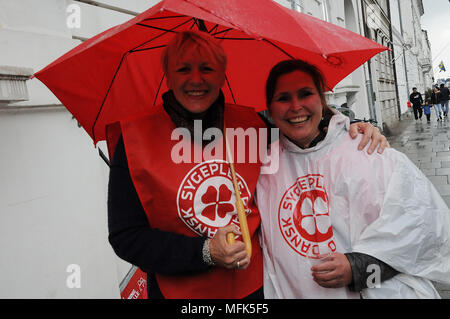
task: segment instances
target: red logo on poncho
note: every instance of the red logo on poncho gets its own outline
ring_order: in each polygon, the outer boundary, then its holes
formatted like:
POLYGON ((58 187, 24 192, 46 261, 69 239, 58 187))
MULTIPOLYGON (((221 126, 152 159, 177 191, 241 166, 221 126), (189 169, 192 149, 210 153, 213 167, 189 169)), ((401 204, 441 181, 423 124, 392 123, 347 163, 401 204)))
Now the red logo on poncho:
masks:
POLYGON ((316 190, 312 190, 310 191, 306 191, 302 193, 298 202, 295 208, 293 217, 295 226, 302 237, 312 242, 322 242, 327 240, 332 237, 333 231, 330 224, 327 195, 324 191, 316 190))
POLYGON ((319 252, 319 247, 327 246, 331 252, 336 250, 333 238, 333 230, 329 214, 329 206, 327 193, 323 185, 323 176, 315 174, 311 174, 298 178, 295 184, 290 187, 285 193, 280 203, 279 212, 279 222, 280 230, 285 240, 297 253, 310 258, 318 258, 322 252, 319 252))

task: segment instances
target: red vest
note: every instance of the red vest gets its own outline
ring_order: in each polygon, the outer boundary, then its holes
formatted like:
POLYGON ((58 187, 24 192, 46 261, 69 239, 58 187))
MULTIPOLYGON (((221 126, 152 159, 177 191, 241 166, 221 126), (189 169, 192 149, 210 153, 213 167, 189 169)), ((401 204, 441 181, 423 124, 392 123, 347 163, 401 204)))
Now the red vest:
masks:
MULTIPOLYGON (((234 202, 235 198, 222 136, 204 147, 183 139, 177 134, 172 135, 176 128, 162 107, 158 107, 149 114, 133 120, 120 122, 131 176, 151 227, 192 237, 199 236, 213 237, 217 229, 233 223, 239 225, 234 202)), ((229 270, 222 267, 213 267, 211 271, 187 276, 166 276, 155 274, 162 293, 167 298, 242 298, 252 293, 262 286, 262 259, 257 230, 260 224, 259 212, 253 202, 253 196, 260 170, 260 155, 255 163, 248 163, 256 154, 248 155, 250 147, 252 152, 257 152, 255 141, 249 143, 248 137, 244 147, 235 141, 234 152, 246 152, 245 163, 235 155, 235 166, 242 197, 246 210, 253 247, 253 252, 250 265, 246 270, 229 270)), ((241 128, 257 134, 260 128, 266 129, 264 124, 252 109, 226 104, 224 117, 227 128, 241 128)), ((260 146, 265 146, 265 140, 260 146)))

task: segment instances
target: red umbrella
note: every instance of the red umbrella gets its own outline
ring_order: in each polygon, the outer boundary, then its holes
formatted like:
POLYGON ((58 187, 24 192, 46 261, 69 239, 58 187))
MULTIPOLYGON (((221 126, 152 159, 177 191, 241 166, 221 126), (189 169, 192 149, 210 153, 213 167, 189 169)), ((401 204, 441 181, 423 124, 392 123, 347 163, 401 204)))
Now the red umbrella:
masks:
POLYGON ((327 85, 330 89, 368 59, 387 48, 348 30, 301 13, 286 8, 270 0, 165 0, 127 22, 112 28, 84 42, 35 74, 56 96, 74 116, 96 143, 105 138, 105 126, 126 116, 133 115, 161 102, 161 94, 167 90, 160 61, 161 52, 176 32, 193 29, 200 29, 208 32, 220 41, 228 56, 227 81, 223 89, 226 102, 247 106, 260 110, 265 109, 265 81, 271 67, 282 59, 299 58, 317 66, 325 75, 327 85))

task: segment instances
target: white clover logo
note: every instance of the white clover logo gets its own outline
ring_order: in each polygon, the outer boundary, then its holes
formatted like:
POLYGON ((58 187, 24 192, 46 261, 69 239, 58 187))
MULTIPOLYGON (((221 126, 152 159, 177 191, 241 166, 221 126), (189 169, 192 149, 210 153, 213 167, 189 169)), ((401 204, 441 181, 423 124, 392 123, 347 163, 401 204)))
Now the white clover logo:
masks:
POLYGON ((326 234, 331 226, 329 215, 328 206, 322 197, 318 197, 313 201, 308 197, 303 200, 300 210, 303 217, 301 220, 300 226, 311 236, 316 235, 317 232, 321 234, 326 234))

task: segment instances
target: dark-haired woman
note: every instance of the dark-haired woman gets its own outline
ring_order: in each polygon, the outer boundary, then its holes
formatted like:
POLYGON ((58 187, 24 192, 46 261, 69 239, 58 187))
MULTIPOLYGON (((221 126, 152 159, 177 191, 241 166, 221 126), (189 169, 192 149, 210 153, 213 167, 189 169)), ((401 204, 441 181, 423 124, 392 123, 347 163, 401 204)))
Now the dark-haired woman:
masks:
POLYGON ((349 118, 328 108, 323 97, 324 87, 322 75, 315 67, 299 60, 289 60, 277 64, 269 75, 266 88, 268 109, 275 125, 280 128, 281 136, 275 148, 280 153, 269 160, 278 160, 279 171, 273 174, 261 174, 257 186, 257 201, 262 221, 262 242, 264 261, 264 291, 266 298, 357 298, 361 296, 369 298, 440 298, 430 280, 450 283, 450 211, 432 184, 405 155, 392 149, 372 156, 356 151, 357 140, 348 137, 349 118))

